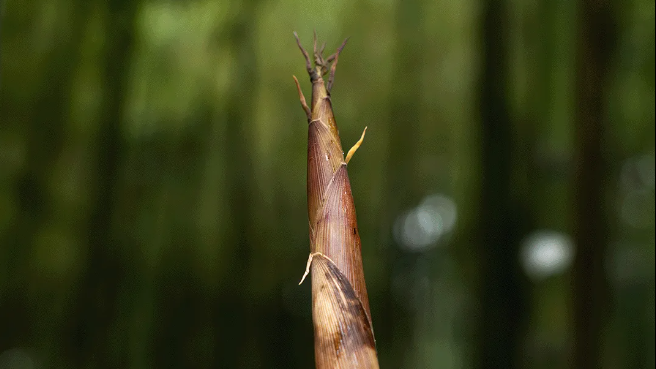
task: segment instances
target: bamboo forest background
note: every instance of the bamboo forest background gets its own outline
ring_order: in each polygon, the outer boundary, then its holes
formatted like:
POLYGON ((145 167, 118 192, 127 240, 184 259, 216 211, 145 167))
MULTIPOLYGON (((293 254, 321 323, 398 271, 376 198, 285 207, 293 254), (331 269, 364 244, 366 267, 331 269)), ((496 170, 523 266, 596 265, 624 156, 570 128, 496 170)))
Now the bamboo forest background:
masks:
POLYGON ((297 31, 305 47, 311 47, 313 29, 330 52, 350 35, 337 70, 332 100, 344 147, 349 148, 368 125, 367 137, 348 167, 363 244, 363 257, 380 362, 386 368, 654 368, 654 1, 645 0, 613 1, 482 0, 236 1, 4 0, 0 7, 0 368, 308 368, 313 366, 310 282, 298 286, 309 253, 306 198, 306 122, 291 75, 298 76, 307 95, 311 88, 291 31, 297 31))

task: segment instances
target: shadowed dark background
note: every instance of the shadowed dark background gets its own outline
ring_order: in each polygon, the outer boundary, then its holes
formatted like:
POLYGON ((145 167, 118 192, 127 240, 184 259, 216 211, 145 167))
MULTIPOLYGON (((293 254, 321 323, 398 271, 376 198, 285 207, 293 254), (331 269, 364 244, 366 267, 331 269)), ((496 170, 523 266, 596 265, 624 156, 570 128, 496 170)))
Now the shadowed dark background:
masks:
POLYGON ((339 59, 332 100, 344 148, 348 149, 368 125, 367 137, 348 167, 362 240, 363 259, 380 362, 386 368, 655 368, 654 359, 654 133, 654 1, 531 0, 389 1, 241 1, 3 0, 0 7, 0 368, 307 368, 313 366, 310 282, 298 286, 309 252, 306 195, 306 122, 291 75, 297 75, 308 98, 311 87, 291 31, 297 31, 304 45, 310 48, 314 29, 330 54, 346 36, 352 37, 339 59))

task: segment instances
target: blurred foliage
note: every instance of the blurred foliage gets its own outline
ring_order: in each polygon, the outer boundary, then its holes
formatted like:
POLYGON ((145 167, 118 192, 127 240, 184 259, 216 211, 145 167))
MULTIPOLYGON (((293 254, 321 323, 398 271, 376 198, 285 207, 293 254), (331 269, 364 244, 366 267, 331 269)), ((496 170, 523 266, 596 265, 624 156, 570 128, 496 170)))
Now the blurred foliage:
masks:
MULTIPOLYGON (((351 36, 337 69, 333 103, 344 147, 348 148, 368 125, 366 141, 349 166, 380 363, 389 368, 442 368, 495 367, 484 359, 498 333, 484 327, 509 327, 507 353, 518 368, 562 368, 569 362, 574 343, 572 272, 575 188, 576 64, 579 10, 571 1, 505 0, 495 24, 502 41, 485 32, 486 4, 474 1, 268 1, 3 1, 0 12, 0 368, 81 367, 135 367, 308 368, 314 364, 309 283, 297 286, 309 252, 306 203, 306 125, 291 76, 298 76, 307 95, 311 89, 291 31, 296 30, 307 48, 314 29, 331 51, 347 36, 351 36), (498 133, 484 129, 487 119, 480 108, 498 98, 508 106, 498 133), (500 297, 518 301, 517 314, 495 310, 500 297), (497 226, 510 232, 507 245, 489 240, 497 226), (501 85, 482 95, 486 76, 499 77, 501 85), (488 160, 485 141, 499 149, 500 161, 488 160), (487 58, 490 42, 502 49, 500 60, 487 58), (498 281, 502 296, 489 296, 488 281, 498 281), (505 210, 498 214, 490 204, 493 196, 505 210), (489 179, 502 169, 500 182, 489 179), (512 269, 524 275, 503 274, 512 269)), ((654 38, 654 1, 612 1, 614 40, 593 40, 612 44, 609 66, 604 75, 603 178, 606 238, 603 254, 609 303, 594 307, 604 318, 600 363, 606 368, 654 368, 654 38)))

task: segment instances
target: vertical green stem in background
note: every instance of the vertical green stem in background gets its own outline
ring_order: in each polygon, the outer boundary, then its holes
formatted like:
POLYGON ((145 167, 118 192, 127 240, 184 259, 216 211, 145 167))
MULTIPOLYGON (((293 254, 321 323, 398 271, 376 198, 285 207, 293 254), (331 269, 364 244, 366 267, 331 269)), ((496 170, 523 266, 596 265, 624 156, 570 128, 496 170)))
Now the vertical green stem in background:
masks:
POLYGON ((480 259, 478 337, 479 343, 475 367, 480 368, 517 368, 526 305, 524 279, 519 263, 518 253, 521 234, 522 206, 513 190, 519 185, 514 182, 513 169, 513 152, 514 142, 507 95, 508 73, 508 14, 505 1, 487 0, 483 8, 480 33, 483 51, 478 102, 479 106, 481 130, 480 228, 478 254, 480 259))
POLYGON ((131 1, 113 0, 106 4, 105 57, 102 72, 103 99, 101 103, 93 166, 97 171, 94 179, 95 189, 92 193, 87 238, 88 246, 88 259, 78 284, 75 301, 77 305, 71 318, 73 325, 73 338, 71 350, 78 351, 76 367, 96 366, 101 363, 112 366, 121 365, 120 359, 115 356, 111 328, 118 318, 118 301, 119 289, 125 278, 125 267, 118 246, 120 237, 115 231, 116 192, 120 168, 125 147, 122 132, 122 123, 128 94, 126 93, 133 48, 138 2, 131 1))
POLYGON ((574 264, 573 289, 574 335, 574 345, 572 361, 572 368, 582 369, 602 367, 602 344, 608 304, 607 287, 604 265, 607 243, 607 233, 604 188, 604 179, 608 177, 606 171, 607 165, 603 154, 607 79, 609 58, 615 40, 612 27, 612 13, 608 1, 580 0, 579 7, 577 57, 575 146, 577 151, 574 190, 574 220, 575 224, 574 237, 577 249, 574 264))

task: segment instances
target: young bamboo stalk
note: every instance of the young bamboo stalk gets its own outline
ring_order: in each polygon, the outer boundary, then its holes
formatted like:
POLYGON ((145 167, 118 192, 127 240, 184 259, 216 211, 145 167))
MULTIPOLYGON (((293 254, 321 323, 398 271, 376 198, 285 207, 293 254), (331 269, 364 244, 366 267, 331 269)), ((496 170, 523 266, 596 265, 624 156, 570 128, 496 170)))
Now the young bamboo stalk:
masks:
POLYGON ((366 131, 345 157, 341 145, 331 103, 330 94, 339 55, 347 40, 327 59, 322 56, 325 44, 318 50, 315 33, 313 50, 314 68, 306 50, 302 47, 298 35, 294 33, 297 43, 305 58, 307 71, 312 83, 311 109, 307 104, 298 81, 294 76, 301 104, 306 113, 308 121, 308 150, 307 185, 309 228, 311 252, 303 279, 311 270, 312 286, 312 297, 316 368, 378 368, 378 364, 361 254, 361 244, 357 226, 355 209, 347 169, 347 164, 363 140, 366 131), (324 83, 323 76, 330 70, 328 82, 324 83))

